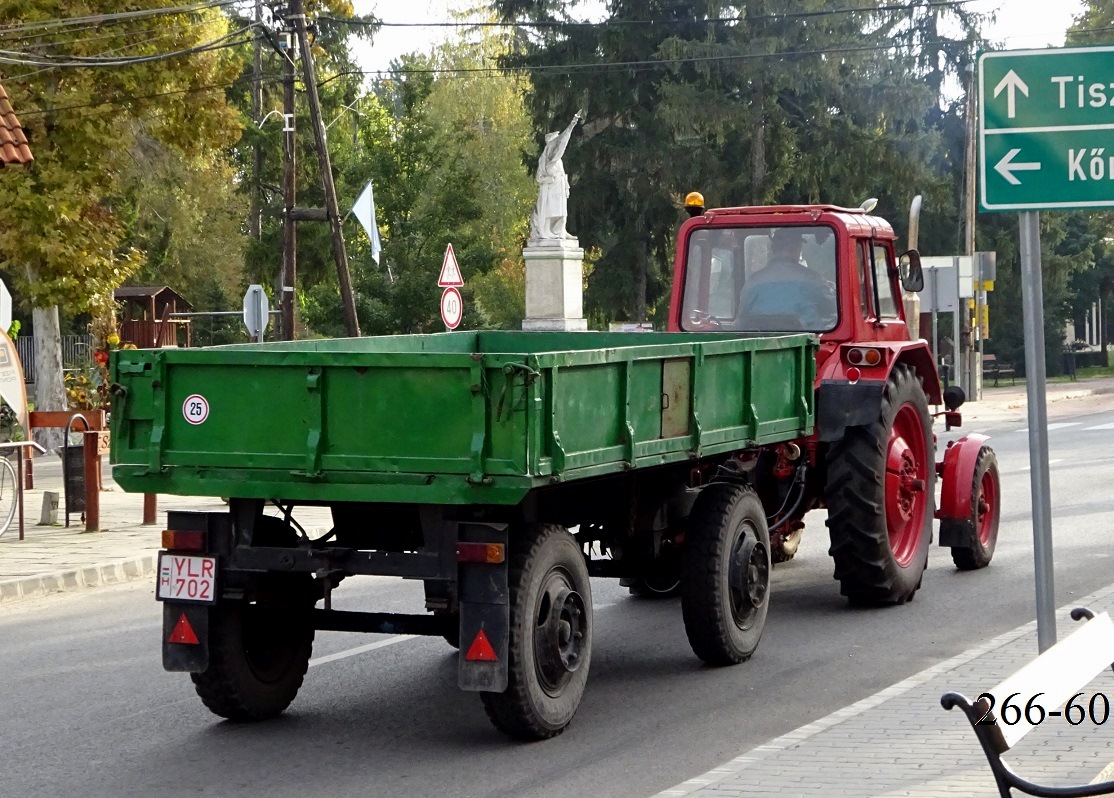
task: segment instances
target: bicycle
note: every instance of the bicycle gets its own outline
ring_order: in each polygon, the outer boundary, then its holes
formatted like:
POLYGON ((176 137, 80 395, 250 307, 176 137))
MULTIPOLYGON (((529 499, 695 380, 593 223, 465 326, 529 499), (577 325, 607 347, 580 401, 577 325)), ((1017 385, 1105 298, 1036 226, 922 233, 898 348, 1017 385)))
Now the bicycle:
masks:
MULTIPOLYGON (((18 496, 18 487, 16 469, 12 463, 9 455, 2 455, 0 459, 0 538, 10 529, 17 508, 18 496)), ((21 456, 21 452, 17 451, 17 456, 21 456)))

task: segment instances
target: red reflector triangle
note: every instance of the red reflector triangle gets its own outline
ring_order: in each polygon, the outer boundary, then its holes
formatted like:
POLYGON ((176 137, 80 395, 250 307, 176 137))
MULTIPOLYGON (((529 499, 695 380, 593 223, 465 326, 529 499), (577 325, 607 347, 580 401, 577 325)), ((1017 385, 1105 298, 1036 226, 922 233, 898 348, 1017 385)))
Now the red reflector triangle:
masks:
POLYGON ((184 612, 183 612, 168 638, 168 642, 183 644, 199 644, 199 640, 197 637, 184 612))
POLYGON ((477 634, 466 655, 465 659, 469 661, 484 661, 491 662, 498 661, 498 658, 482 628, 477 634))

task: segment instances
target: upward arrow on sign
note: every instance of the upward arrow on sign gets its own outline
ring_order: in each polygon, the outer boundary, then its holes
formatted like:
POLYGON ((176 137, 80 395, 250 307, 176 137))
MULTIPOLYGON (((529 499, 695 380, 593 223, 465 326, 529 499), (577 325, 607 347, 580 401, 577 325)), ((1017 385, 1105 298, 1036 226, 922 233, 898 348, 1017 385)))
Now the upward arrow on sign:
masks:
POLYGON ((1020 77, 1015 71, 1011 69, 996 86, 994 90, 994 98, 998 97, 1003 90, 1007 91, 1007 116, 1011 119, 1015 117, 1016 113, 1016 92, 1020 92, 1027 97, 1029 96, 1029 87, 1020 77))
POLYGON ((462 287, 464 284, 462 277, 451 243, 449 243, 446 249, 438 283, 438 287, 462 287))

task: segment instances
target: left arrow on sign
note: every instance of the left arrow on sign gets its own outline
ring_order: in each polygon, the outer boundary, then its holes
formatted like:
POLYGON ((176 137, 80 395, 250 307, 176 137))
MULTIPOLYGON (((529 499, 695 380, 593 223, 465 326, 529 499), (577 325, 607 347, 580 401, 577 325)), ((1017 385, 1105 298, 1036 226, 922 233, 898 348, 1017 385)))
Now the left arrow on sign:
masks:
POLYGON ((1029 97, 1029 88, 1026 84, 1015 71, 1011 69, 996 86, 994 90, 994 97, 996 98, 1001 94, 1003 90, 1007 90, 1007 116, 1011 119, 1015 118, 1016 106, 1016 92, 1020 91, 1024 96, 1029 97))
POLYGON ((1040 162, 1030 162, 1014 163, 1013 159, 1020 153, 1020 149, 1014 149, 1010 150, 994 167, 995 171, 1002 175, 1003 178, 1012 185, 1020 185, 1021 181, 1013 173, 1016 171, 1038 171, 1042 168, 1040 162))

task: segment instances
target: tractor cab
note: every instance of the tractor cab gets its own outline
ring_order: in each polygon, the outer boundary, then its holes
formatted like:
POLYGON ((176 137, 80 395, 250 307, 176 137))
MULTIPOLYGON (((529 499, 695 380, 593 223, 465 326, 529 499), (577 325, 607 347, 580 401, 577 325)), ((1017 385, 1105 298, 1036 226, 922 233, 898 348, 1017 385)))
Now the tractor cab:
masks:
POLYGON ((829 342, 910 340, 902 300, 902 289, 917 291, 923 286, 919 258, 915 250, 896 258, 894 230, 887 222, 865 210, 822 205, 728 208, 696 213, 682 226, 678 239, 669 329, 677 331, 719 331, 757 334, 811 332, 829 342))

